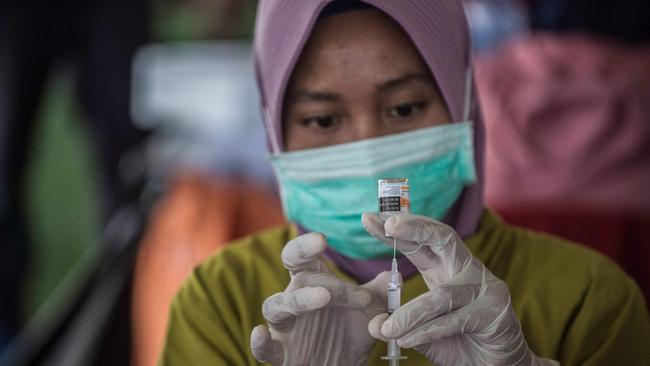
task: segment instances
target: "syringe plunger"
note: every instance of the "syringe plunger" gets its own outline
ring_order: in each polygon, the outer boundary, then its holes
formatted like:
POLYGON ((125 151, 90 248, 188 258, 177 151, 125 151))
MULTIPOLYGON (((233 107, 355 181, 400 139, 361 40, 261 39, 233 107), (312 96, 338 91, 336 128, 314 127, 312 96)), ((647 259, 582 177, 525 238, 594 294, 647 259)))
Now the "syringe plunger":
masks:
MULTIPOLYGON (((401 287, 399 281, 399 273, 397 267, 397 262, 394 257, 391 264, 391 280, 388 285, 388 306, 387 313, 390 315, 400 307, 401 287)), ((386 356, 380 357, 385 360, 389 360, 390 365, 398 365, 398 360, 407 359, 406 355, 402 357, 400 348, 395 339, 389 339, 387 343, 388 351, 386 356)))

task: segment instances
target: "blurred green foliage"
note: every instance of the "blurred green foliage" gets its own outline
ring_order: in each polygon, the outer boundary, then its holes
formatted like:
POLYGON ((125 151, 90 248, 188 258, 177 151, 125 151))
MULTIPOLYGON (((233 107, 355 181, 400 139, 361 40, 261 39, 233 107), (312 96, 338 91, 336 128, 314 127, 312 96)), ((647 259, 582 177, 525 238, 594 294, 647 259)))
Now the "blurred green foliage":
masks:
POLYGON ((52 292, 87 247, 94 244, 99 230, 100 217, 99 182, 95 165, 95 158, 87 130, 76 110, 72 90, 72 80, 58 75, 51 82, 42 101, 39 115, 31 144, 31 158, 27 170, 27 210, 28 227, 32 242, 32 253, 24 300, 26 315, 32 314, 52 292))
POLYGON ((212 39, 252 38, 257 4, 257 0, 223 0, 201 1, 177 1, 170 0, 166 1, 152 1, 152 31, 155 40, 161 42, 190 41, 212 39))

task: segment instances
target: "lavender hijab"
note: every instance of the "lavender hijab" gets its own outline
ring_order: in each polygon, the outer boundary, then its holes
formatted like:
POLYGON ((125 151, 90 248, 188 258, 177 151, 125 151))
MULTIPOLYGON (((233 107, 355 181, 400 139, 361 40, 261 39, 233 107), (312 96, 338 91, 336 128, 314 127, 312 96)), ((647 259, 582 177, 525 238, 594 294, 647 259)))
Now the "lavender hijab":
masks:
MULTIPOLYGON (((255 65, 261 98, 263 116, 272 154, 281 153, 284 149, 282 126, 282 109, 285 90, 296 63, 323 9, 332 2, 348 3, 352 0, 260 0, 256 24, 254 48, 255 65)), ((453 121, 462 121, 465 102, 466 77, 470 58, 468 28, 461 0, 358 0, 380 10, 400 24, 416 46, 430 70, 440 89, 453 121)), ((444 221, 452 226, 464 238, 474 234, 483 211, 482 189, 483 185, 483 144, 484 140, 483 125, 478 106, 474 103, 470 115, 474 122, 475 136, 475 153, 478 181, 474 185, 466 187, 458 200, 447 215, 444 221)), ((346 257, 328 248, 327 255, 337 266, 361 282, 367 282, 381 272, 390 269, 390 260, 359 260, 346 257)), ((400 257, 399 263, 402 274, 406 278, 416 273, 415 267, 404 257, 400 257)))

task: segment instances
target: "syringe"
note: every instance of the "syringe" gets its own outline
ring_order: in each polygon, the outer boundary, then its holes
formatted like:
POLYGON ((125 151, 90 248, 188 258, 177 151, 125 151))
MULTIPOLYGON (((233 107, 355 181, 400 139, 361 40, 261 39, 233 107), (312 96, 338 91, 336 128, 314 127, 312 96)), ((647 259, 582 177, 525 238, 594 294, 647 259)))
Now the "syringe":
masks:
MULTIPOLYGON (((399 279, 399 274, 397 266, 397 262, 395 256, 396 239, 394 239, 394 256, 391 265, 391 278, 388 284, 388 307, 387 311, 389 315, 398 309, 401 304, 401 287, 399 279)), ((399 366, 399 360, 407 359, 406 355, 402 357, 400 348, 395 339, 389 339, 387 345, 388 351, 386 356, 382 356, 381 359, 388 360, 390 366, 399 366)))
MULTIPOLYGON (((378 180, 378 190, 380 214, 384 220, 392 215, 406 213, 410 212, 410 198, 409 187, 407 178, 387 178, 378 180)), ((388 304, 387 313, 390 315, 399 308, 401 301, 401 288, 396 258, 396 238, 393 238, 393 257, 391 265, 391 279, 387 286, 388 290, 388 304)), ((388 341, 388 349, 387 356, 382 356, 381 359, 388 360, 390 366, 399 366, 399 360, 408 358, 401 355, 400 348, 395 338, 388 341)))

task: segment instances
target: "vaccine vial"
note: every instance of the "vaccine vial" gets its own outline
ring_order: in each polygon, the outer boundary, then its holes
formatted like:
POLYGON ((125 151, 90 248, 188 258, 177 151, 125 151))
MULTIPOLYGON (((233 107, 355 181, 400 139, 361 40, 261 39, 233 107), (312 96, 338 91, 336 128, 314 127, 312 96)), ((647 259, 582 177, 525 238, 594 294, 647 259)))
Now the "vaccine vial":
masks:
POLYGON ((407 178, 385 178, 378 180, 378 191, 379 209, 380 217, 385 221, 390 215, 410 212, 410 196, 408 180, 407 178))

